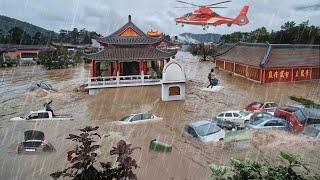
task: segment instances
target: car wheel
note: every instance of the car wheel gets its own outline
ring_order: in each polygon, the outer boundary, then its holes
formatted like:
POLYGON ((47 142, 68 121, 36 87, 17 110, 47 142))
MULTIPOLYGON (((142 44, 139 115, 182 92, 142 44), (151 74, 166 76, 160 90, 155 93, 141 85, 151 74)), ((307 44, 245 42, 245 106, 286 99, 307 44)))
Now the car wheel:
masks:
POLYGON ((220 138, 219 141, 223 141, 224 139, 225 138, 220 138))

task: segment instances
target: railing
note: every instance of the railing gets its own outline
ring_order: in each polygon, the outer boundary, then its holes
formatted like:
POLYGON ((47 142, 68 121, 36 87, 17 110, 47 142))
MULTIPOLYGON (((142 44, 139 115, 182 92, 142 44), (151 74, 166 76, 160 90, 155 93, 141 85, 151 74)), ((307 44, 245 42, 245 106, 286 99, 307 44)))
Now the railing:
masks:
POLYGON ((149 85, 155 85, 160 84, 160 80, 162 79, 157 79, 153 78, 149 75, 133 75, 131 76, 117 76, 97 77, 89 77, 88 81, 87 85, 88 84, 87 88, 96 88, 115 87, 130 86, 149 85))

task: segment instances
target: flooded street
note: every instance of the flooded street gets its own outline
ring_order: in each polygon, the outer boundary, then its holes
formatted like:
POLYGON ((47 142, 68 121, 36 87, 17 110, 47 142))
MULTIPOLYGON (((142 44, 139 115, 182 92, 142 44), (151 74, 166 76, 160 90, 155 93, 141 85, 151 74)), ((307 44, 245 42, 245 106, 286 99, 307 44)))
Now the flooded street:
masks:
POLYGON ((99 95, 90 96, 83 92, 78 91, 79 86, 85 82, 88 76, 89 66, 85 65, 63 70, 52 70, 48 71, 38 66, 19 67, 8 69, 0 69, 0 179, 14 179, 19 180, 30 179, 50 179, 49 174, 58 170, 63 170, 67 165, 66 152, 75 145, 71 142, 65 139, 69 133, 78 133, 77 129, 90 125, 101 127, 98 131, 103 137, 97 142, 103 147, 98 151, 100 161, 113 161, 109 154, 110 149, 115 145, 118 140, 123 139, 132 144, 142 148, 133 154, 140 168, 136 170, 138 179, 191 179, 207 179, 211 176, 209 167, 211 163, 228 165, 230 157, 242 158, 247 156, 265 162, 278 162, 276 155, 281 151, 285 151, 299 155, 312 171, 319 173, 320 157, 320 143, 313 139, 276 131, 252 132, 249 138, 243 140, 231 139, 218 143, 202 144, 185 136, 183 127, 192 120, 213 117, 222 111, 243 109, 246 105, 253 101, 274 101, 281 105, 295 103, 288 99, 290 95, 300 96, 320 103, 320 81, 315 81, 292 83, 257 84, 240 77, 235 77, 223 71, 214 70, 224 89, 218 92, 209 92, 200 90, 208 85, 207 74, 213 66, 211 62, 200 62, 187 52, 179 52, 175 58, 184 65, 188 81, 186 85, 186 101, 161 102, 161 86, 104 89, 99 95), (50 154, 36 155, 17 155, 17 144, 23 140, 23 132, 31 129, 43 131, 47 140, 55 146, 56 152, 50 154), (75 121, 47 122, 10 122, 9 119, 16 116, 20 116, 29 111, 43 109, 43 103, 51 99, 53 100, 53 108, 57 114, 70 114, 74 117, 75 121), (120 125, 115 122, 129 113, 151 112, 158 116, 163 117, 163 121, 130 125, 120 125), (174 147, 171 153, 158 153, 149 150, 149 143, 153 138, 170 144, 174 147), (44 81, 50 83, 59 92, 47 94, 39 90, 31 91, 30 88, 34 82, 44 81))

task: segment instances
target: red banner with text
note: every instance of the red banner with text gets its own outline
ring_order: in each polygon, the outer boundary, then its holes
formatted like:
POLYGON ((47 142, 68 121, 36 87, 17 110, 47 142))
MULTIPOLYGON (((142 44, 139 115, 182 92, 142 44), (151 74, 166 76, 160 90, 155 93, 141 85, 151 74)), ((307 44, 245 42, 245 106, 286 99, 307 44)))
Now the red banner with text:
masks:
POLYGON ((265 70, 265 83, 276 82, 287 82, 291 81, 292 74, 292 70, 290 69, 272 69, 270 70, 265 70))
POLYGON ((297 69, 293 69, 293 79, 294 81, 309 80, 311 79, 311 68, 295 68, 297 69))

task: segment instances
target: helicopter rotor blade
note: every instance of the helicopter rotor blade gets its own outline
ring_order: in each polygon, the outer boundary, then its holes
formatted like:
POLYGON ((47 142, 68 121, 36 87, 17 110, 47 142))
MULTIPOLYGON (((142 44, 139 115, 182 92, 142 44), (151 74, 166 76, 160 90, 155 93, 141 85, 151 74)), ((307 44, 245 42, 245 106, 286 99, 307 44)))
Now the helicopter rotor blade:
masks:
POLYGON ((228 8, 226 7, 220 7, 208 6, 208 8, 228 8))
POLYGON ((192 3, 190 3, 178 0, 177 1, 177 2, 186 4, 198 7, 200 6, 192 3))
POLYGON ((227 3, 232 1, 229 0, 228 1, 224 1, 212 4, 206 5, 207 6, 212 6, 220 4, 222 4, 227 3))
POLYGON ((182 8, 180 9, 185 8, 195 8, 193 7, 172 7, 175 8, 182 8))

